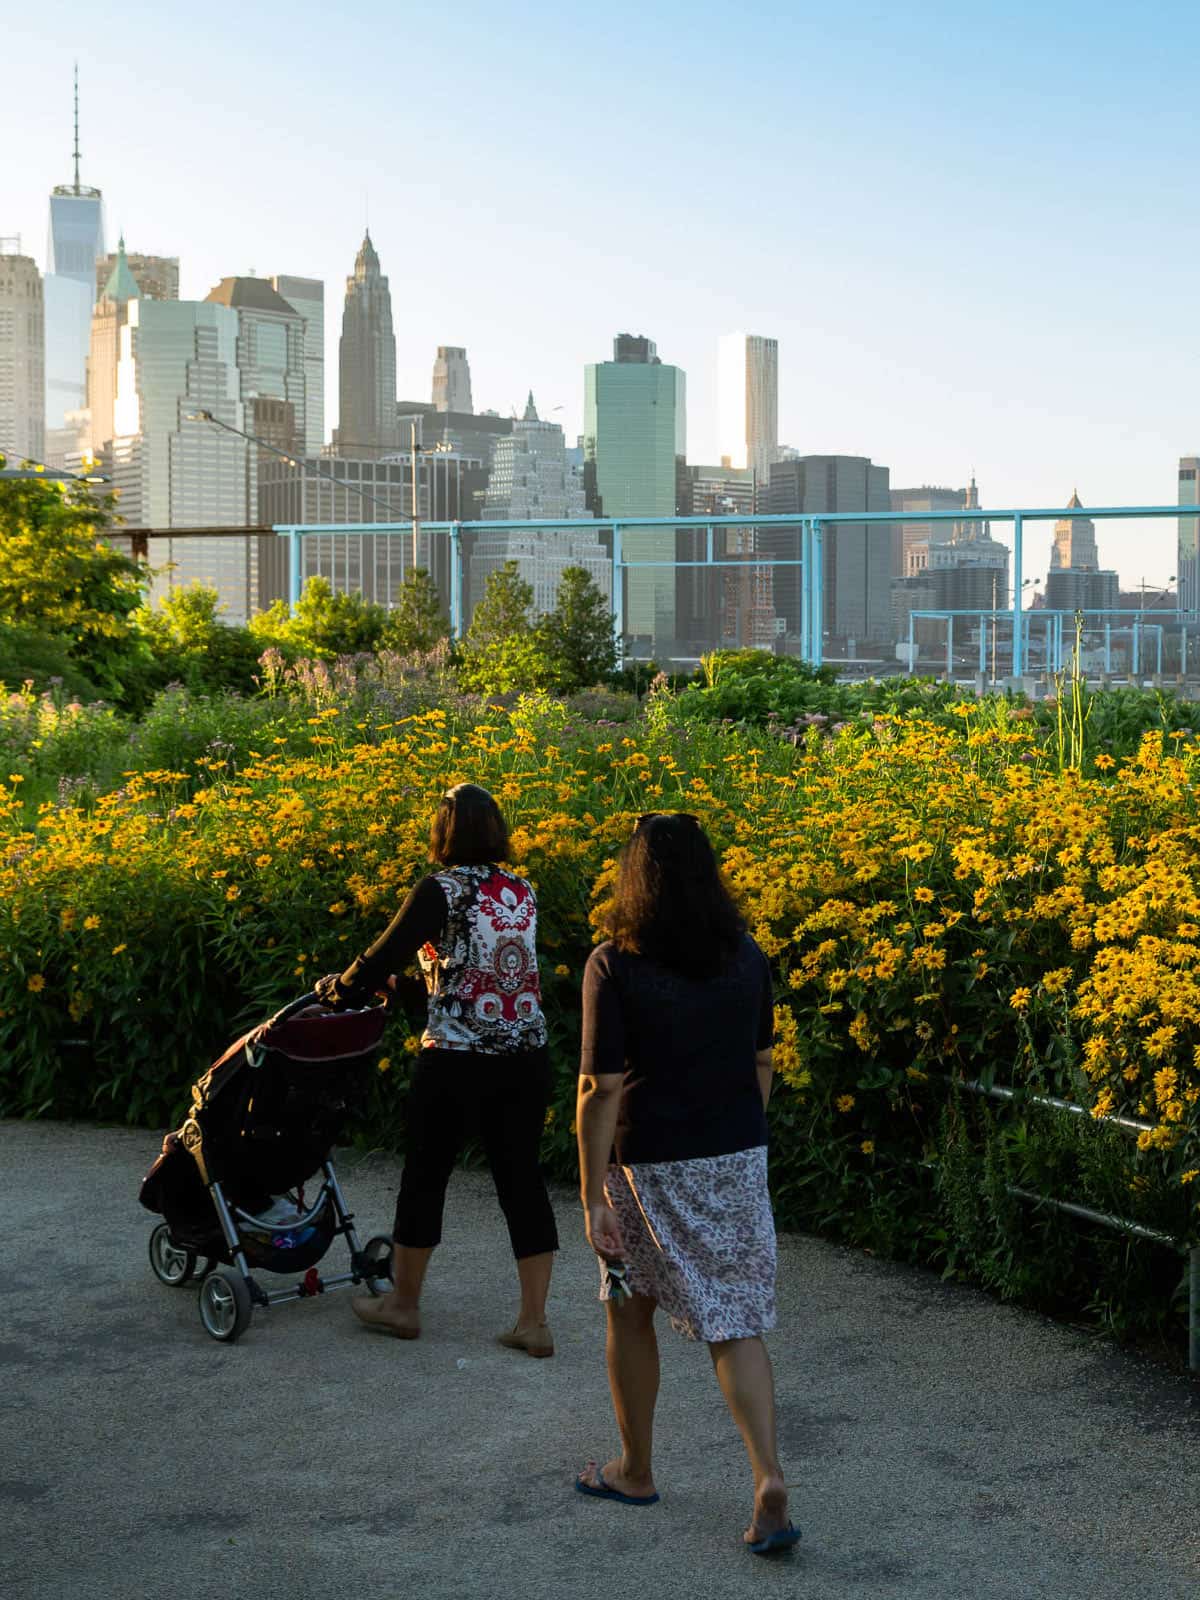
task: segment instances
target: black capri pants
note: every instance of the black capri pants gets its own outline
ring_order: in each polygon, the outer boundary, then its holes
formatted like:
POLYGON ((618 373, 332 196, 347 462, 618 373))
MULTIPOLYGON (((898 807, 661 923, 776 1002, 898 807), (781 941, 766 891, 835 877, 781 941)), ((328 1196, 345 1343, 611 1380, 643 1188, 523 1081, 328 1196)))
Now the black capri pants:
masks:
POLYGON ((448 1181, 465 1140, 475 1132, 480 1135, 516 1259, 558 1250, 555 1218, 540 1165, 540 1145, 552 1083, 548 1051, 544 1048, 506 1055, 432 1048, 421 1050, 408 1100, 406 1150, 393 1234, 396 1244, 414 1248, 433 1248, 441 1242, 444 1201, 448 1181))

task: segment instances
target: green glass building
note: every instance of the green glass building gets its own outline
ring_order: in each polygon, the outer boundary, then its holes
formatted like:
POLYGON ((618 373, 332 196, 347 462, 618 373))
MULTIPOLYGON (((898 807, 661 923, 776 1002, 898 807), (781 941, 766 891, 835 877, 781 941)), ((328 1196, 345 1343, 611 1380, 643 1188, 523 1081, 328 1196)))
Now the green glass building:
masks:
MULTIPOLYGON (((614 340, 614 359, 585 367, 584 466, 589 508, 600 518, 677 516, 677 485, 686 447, 685 375, 681 369, 662 363, 652 340, 623 333, 614 340)), ((663 562, 669 565, 629 571, 626 576, 625 633, 636 654, 645 649, 663 657, 673 652, 676 638, 676 529, 669 527, 623 533, 623 549, 626 560, 663 562)))

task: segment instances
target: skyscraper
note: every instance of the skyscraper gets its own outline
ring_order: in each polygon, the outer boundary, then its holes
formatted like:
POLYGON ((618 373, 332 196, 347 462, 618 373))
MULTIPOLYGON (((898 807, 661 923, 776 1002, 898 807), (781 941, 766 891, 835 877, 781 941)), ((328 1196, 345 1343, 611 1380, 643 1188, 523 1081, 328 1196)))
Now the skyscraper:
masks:
POLYGON ((120 331, 114 426, 114 480, 121 491, 123 516, 130 525, 153 528, 245 525, 247 521, 247 443, 191 416, 203 409, 235 429, 246 427, 237 366, 238 316, 234 308, 213 302, 159 301, 139 297, 126 302, 126 320, 120 331))
MULTIPOLYGON (((1054 538, 1045 594, 1047 609, 1068 611, 1113 609, 1117 604, 1118 580, 1116 571, 1100 569, 1095 522, 1085 516, 1068 516, 1055 523, 1054 538)), ((1069 512, 1082 510, 1077 490, 1066 507, 1069 512)))
POLYGON ((399 442, 396 421, 396 350, 388 279, 381 273, 379 258, 367 231, 356 258, 354 273, 347 278, 339 356, 339 425, 334 435, 337 454, 364 457, 395 449, 399 442))
MULTIPOLYGON (((522 418, 513 421, 511 433, 496 438, 483 511, 484 520, 575 521, 588 516, 582 483, 567 455, 563 430, 559 424, 540 419, 531 392, 522 418)), ((471 552, 469 596, 472 608, 478 602, 489 574, 509 559, 516 560, 522 578, 533 586, 535 607, 542 612, 554 608, 562 570, 569 565, 583 565, 607 595, 610 591, 611 563, 596 534, 578 531, 545 529, 510 535, 491 530, 480 533, 471 552)))
MULTIPOLYGON (((614 341, 614 360, 586 366, 584 431, 585 485, 593 514, 603 517, 671 517, 677 514, 678 484, 686 443, 686 380, 682 370, 662 363, 651 339, 623 334, 614 341)), ((627 560, 665 564, 628 571, 626 582, 625 633, 660 654, 674 652, 676 639, 676 530, 632 530, 624 536, 624 553, 627 560)))
POLYGON ((43 460, 45 403, 43 281, 34 259, 20 253, 20 238, 0 239, 0 451, 11 468, 24 459, 43 460))
POLYGON ((718 347, 718 456, 736 468, 749 468, 765 493, 771 464, 778 459, 778 344, 774 338, 736 333, 721 337, 718 347))
POLYGON ((325 377, 324 328, 324 281, 278 274, 269 280, 279 295, 300 314, 304 321, 305 424, 302 447, 309 455, 318 456, 325 442, 324 399, 325 377))
POLYGON ((472 413, 473 409, 469 366, 465 348, 439 346, 433 369, 432 382, 432 405, 440 412, 472 413))
MULTIPOLYGON (((239 320, 236 308, 215 302, 160 301, 139 297, 126 302, 126 319, 120 334, 111 472, 129 527, 244 527, 253 520, 248 498, 254 470, 253 453, 247 441, 194 416, 202 409, 233 428, 244 429, 247 423, 237 367, 239 320)), ((168 541, 154 553, 169 565, 152 592, 199 579, 216 587, 232 621, 244 620, 257 600, 256 542, 225 538, 168 541)))
MULTIPOLYGON (((891 602, 892 536, 888 524, 846 523, 828 525, 823 532, 823 630, 830 636, 849 641, 884 641, 891 637, 891 602)), ((889 469, 856 456, 807 456, 771 465, 767 508, 771 515, 870 512, 890 511, 889 469)), ((799 567, 780 567, 775 572, 775 603, 793 636, 799 632, 801 579, 799 567)), ((761 528, 760 547, 780 559, 795 560, 799 553, 799 529, 761 528)))
POLYGON ((109 275, 101 289, 93 314, 87 372, 88 450, 98 458, 109 450, 114 436, 114 422, 121 329, 126 323, 128 302, 139 298, 140 290, 128 262, 122 237, 109 275))
MULTIPOLYGON (((1094 520, 1084 517, 1065 517, 1055 523, 1050 569, 1099 570, 1099 561, 1094 520)), ((1076 490, 1068 503, 1067 511, 1082 510, 1076 490)))
MULTIPOLYGON (((299 452, 304 448, 306 425, 305 320, 266 280, 249 277, 232 277, 223 279, 208 295, 207 302, 232 307, 238 318, 236 365, 246 431, 278 451, 299 452)), ((257 519, 259 466, 270 451, 252 450, 248 464, 247 517, 257 519)))
MULTIPOLYGON (((893 577, 898 580, 917 576, 930 565, 930 553, 933 546, 950 541, 955 525, 947 520, 907 521, 895 525, 893 537, 893 577)), ((967 502, 967 490, 922 485, 916 488, 890 489, 890 509, 899 512, 955 511, 964 508, 967 502)))
MULTIPOLYGON (((178 257, 166 257, 125 251, 126 265, 136 284, 139 294, 151 298, 175 300, 179 299, 180 266, 178 257)), ((96 299, 100 298, 117 263, 117 254, 110 253, 99 258, 96 265, 96 299)))
POLYGON ((75 68, 74 175, 72 183, 55 187, 51 193, 47 273, 44 286, 45 324, 45 406, 47 431, 66 428, 68 414, 82 411, 86 403, 86 368, 95 291, 96 261, 104 252, 101 190, 80 183, 78 72, 75 68))

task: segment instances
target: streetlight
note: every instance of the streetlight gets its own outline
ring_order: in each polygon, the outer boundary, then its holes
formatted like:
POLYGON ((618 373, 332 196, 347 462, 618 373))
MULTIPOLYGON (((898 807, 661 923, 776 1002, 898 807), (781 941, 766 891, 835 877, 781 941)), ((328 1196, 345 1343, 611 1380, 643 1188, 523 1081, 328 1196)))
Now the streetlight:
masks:
POLYGON ((54 482, 75 482, 89 484, 104 484, 112 481, 108 476, 93 472, 78 474, 48 467, 41 463, 11 469, 7 468, 0 469, 0 480, 6 481, 23 480, 38 480, 54 482))
MULTIPOLYGON (((1171 575, 1163 586, 1148 585, 1157 598, 1169 594, 1172 585, 1177 582, 1177 575, 1171 575)), ((1143 613, 1147 609, 1145 601, 1146 592, 1148 587, 1143 577, 1139 584, 1141 595, 1141 603, 1140 608, 1143 613)), ((1155 603, 1152 599, 1151 608, 1152 610, 1155 603)))
POLYGON ((333 474, 309 467, 306 462, 248 432, 230 425, 206 410, 185 414, 184 420, 211 423, 227 432, 238 436, 256 444, 259 448, 267 451, 303 473, 348 489, 361 498, 391 513, 395 509, 392 505, 367 491, 360 486, 333 474))

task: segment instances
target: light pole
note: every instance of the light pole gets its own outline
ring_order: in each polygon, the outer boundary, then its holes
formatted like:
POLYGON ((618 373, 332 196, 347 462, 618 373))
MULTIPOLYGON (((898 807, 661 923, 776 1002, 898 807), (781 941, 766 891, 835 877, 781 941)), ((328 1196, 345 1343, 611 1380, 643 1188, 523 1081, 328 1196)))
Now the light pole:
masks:
POLYGON ((306 462, 252 434, 227 423, 205 410, 185 414, 184 420, 207 422, 231 434, 241 437, 274 455, 306 475, 347 489, 361 498, 391 513, 395 509, 390 503, 370 493, 359 485, 330 473, 308 467, 306 462))

